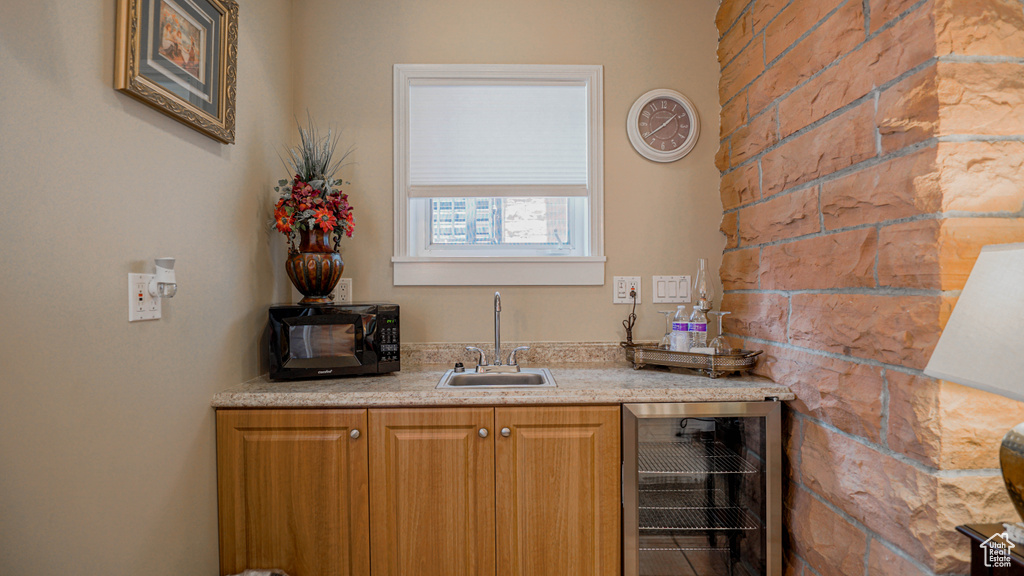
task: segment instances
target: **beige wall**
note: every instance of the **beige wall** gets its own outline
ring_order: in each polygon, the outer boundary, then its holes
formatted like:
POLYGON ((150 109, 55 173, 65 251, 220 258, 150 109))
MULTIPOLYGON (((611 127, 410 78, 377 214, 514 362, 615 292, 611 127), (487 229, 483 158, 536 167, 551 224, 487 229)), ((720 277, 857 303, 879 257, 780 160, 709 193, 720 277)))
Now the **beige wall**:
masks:
POLYGON ((255 341, 264 321, 263 307, 287 294, 279 262, 270 262, 270 237, 264 231, 266 184, 278 176, 280 165, 273 147, 291 137, 290 0, 243 2, 240 21, 237 145, 224 146, 112 89, 115 1, 8 0, 0 20, 0 247, 0 573, 13 576, 81 574, 134 575, 209 575, 217 573, 217 530, 213 412, 208 405, 213 393, 257 374, 255 341), (127 323, 127 272, 152 272, 152 257, 177 256, 178 295, 166 304, 162 321, 127 323))
POLYGON ((576 287, 503 287, 503 339, 536 341, 621 340, 628 306, 611 304, 611 276, 642 275, 644 284, 636 337, 655 339, 663 334, 662 317, 654 312, 672 305, 651 305, 651 275, 695 273, 697 257, 709 257, 712 271, 718 269, 725 238, 718 231, 722 211, 718 195, 719 176, 714 166, 719 121, 718 116, 715 12, 718 3, 712 0, 690 2, 618 0, 477 0, 340 2, 333 0, 297 0, 294 23, 296 112, 303 117, 307 108, 319 119, 345 128, 345 141, 357 147, 354 157, 358 164, 345 170, 357 219, 356 235, 344 244, 345 275, 353 278, 355 299, 393 300, 403 306, 403 341, 446 342, 486 340, 493 334, 492 287, 393 287, 390 259, 393 252, 392 70, 395 63, 480 63, 597 64, 604 65, 606 286, 576 287), (657 164, 640 157, 631 147, 625 129, 626 114, 637 97, 654 88, 672 88, 694 100, 702 120, 702 136, 693 152, 678 163, 657 164))
MULTIPOLYGON (((407 341, 452 341, 489 338, 491 288, 392 288, 391 283, 392 224, 391 70, 397 62, 583 63, 605 65, 607 275, 644 275, 645 285, 638 337, 658 338, 662 328, 650 302, 650 275, 693 272, 697 256, 707 256, 716 270, 723 245, 714 155, 718 130, 715 2, 583 1, 346 2, 270 0, 242 1, 237 145, 223 146, 112 89, 115 2, 6 1, 0 29, 0 173, 4 189, 0 226, 0 571, 9 575, 104 574, 213 574, 217 571, 215 457, 211 394, 257 374, 256 343, 267 305, 291 297, 282 268, 284 240, 265 232, 271 184, 282 175, 274 147, 295 137, 291 116, 310 109, 319 119, 345 127, 359 164, 346 170, 358 216, 358 231, 344 253, 358 299, 389 299, 403 304, 407 341), (625 134, 625 113, 641 92, 662 87, 680 90, 696 102, 705 134, 687 159, 668 165, 650 163, 634 153, 625 134), (127 323, 126 273, 151 271, 153 257, 175 255, 180 289, 158 322, 127 323)), ((506 288, 505 339, 619 341, 627 307, 610 305, 610 286, 579 288, 506 288)))

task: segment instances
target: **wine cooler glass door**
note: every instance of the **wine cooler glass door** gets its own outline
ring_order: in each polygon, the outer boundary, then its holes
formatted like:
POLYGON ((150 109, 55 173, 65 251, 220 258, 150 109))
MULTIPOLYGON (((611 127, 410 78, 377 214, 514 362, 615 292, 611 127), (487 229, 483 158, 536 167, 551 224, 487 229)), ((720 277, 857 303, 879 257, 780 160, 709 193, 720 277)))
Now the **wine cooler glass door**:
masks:
POLYGON ((624 558, 626 576, 775 576, 781 574, 781 481, 780 402, 746 403, 634 404, 624 406, 623 421, 624 475, 624 558))

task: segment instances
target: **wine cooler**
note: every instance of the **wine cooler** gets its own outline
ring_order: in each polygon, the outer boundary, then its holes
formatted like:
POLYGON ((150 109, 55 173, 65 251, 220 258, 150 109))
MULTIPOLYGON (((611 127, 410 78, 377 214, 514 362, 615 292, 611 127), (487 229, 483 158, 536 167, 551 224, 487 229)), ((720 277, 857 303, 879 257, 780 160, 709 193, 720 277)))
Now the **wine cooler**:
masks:
POLYGON ((781 401, 760 402, 738 402, 631 404, 623 405, 623 559, 625 576, 782 576, 781 401))

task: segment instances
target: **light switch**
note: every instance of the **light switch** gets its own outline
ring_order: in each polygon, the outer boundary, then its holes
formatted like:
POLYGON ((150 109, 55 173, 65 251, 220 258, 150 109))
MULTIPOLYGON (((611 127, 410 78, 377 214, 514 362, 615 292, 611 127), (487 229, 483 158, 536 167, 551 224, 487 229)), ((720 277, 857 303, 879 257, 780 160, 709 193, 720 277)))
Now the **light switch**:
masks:
POLYGON ((655 287, 653 291, 653 303, 686 303, 690 302, 690 276, 686 275, 680 276, 653 276, 653 284, 655 287))

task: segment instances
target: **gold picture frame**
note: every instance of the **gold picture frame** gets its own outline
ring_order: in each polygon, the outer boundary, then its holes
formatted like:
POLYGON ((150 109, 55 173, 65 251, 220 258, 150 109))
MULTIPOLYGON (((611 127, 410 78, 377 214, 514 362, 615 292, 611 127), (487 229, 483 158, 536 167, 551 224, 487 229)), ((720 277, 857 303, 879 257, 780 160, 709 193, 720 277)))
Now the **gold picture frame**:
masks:
POLYGON ((238 3, 234 0, 118 0, 115 88, 151 106, 173 118, 223 143, 233 144, 235 139, 235 114, 238 30, 238 3))

